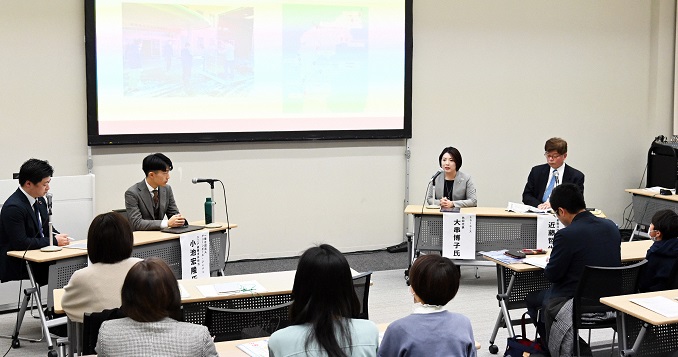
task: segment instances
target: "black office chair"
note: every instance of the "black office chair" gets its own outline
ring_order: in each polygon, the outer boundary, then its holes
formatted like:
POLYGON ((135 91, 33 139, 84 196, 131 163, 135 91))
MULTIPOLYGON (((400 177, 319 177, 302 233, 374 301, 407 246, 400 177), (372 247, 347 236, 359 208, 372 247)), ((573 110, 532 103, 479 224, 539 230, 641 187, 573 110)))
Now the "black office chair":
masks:
POLYGON ((614 309, 600 302, 600 298, 604 297, 631 294, 637 292, 638 279, 641 267, 648 261, 644 260, 636 264, 619 267, 606 267, 586 266, 584 270, 573 299, 573 323, 574 351, 577 356, 581 356, 581 347, 579 343, 579 329, 589 329, 588 343, 590 344, 591 329, 613 328, 615 330, 612 340, 612 349, 614 349, 614 343, 616 335, 616 315, 614 309))
POLYGON ((369 320, 368 307, 368 302, 371 279, 372 271, 368 271, 357 275, 353 277, 353 283, 356 294, 360 302, 360 312, 357 318, 369 320))
MULTIPOLYGON (((85 313, 83 319, 82 343, 81 354, 84 355, 95 355, 96 353, 95 348, 97 343, 99 331, 103 322, 110 320, 126 317, 122 310, 118 308, 109 309, 94 313, 85 313)), ((75 345, 70 347, 75 348, 75 345)))
POLYGON ((289 311, 292 301, 281 304, 268 307, 253 309, 231 309, 212 307, 208 307, 206 311, 205 324, 213 337, 215 335, 215 342, 270 336, 275 331, 289 326, 289 311))

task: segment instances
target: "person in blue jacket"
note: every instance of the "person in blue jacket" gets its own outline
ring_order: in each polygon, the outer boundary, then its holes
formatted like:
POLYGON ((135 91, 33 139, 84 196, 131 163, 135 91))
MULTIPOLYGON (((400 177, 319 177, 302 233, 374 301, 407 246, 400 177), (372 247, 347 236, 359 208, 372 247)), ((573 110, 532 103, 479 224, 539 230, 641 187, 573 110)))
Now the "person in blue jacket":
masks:
POLYGON ((669 288, 668 286, 671 272, 678 259, 678 231, 678 214, 669 209, 656 212, 652 218, 648 233, 650 237, 654 242, 647 252, 646 256, 647 262, 643 269, 642 275, 639 281, 639 291, 645 292, 665 290, 669 288))

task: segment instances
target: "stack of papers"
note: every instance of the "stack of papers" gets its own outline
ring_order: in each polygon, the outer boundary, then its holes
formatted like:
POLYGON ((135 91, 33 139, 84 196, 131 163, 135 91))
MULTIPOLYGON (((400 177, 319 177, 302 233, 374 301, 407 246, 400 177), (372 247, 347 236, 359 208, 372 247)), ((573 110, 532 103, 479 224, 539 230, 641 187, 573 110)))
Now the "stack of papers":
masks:
POLYGON ((671 318, 678 317, 678 301, 672 300, 668 298, 661 296, 646 298, 640 298, 630 299, 630 301, 653 311, 663 316, 671 318))
POLYGON ((258 357, 269 357, 268 344, 267 346, 268 339, 252 342, 237 345, 237 347, 244 352, 249 356, 258 357))
POLYGON ((479 253, 483 255, 506 264, 511 264, 520 263, 524 260, 522 259, 514 258, 504 254, 507 250, 499 250, 495 251, 479 251, 479 253))
POLYGON ((221 283, 210 285, 202 285, 196 287, 204 297, 210 297, 243 294, 253 294, 267 292, 265 288, 255 280, 250 281, 226 283, 221 283))
POLYGON ((523 263, 529 264, 544 269, 546 266, 548 262, 548 256, 544 255, 539 255, 541 256, 531 257, 527 257, 523 259, 523 263))
POLYGON ((539 209, 535 207, 518 203, 513 202, 509 202, 506 209, 507 211, 519 213, 531 213, 546 214, 550 213, 550 210, 545 210, 539 209))

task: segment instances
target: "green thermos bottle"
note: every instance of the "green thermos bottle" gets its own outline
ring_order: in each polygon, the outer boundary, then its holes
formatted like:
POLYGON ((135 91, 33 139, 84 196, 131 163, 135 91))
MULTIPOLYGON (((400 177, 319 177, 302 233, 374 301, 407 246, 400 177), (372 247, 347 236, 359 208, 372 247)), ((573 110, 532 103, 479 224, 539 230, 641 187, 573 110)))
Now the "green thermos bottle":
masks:
POLYGON ((211 199, 211 197, 207 197, 206 200, 204 207, 205 211, 205 224, 209 224, 213 222, 212 211, 213 203, 211 199))

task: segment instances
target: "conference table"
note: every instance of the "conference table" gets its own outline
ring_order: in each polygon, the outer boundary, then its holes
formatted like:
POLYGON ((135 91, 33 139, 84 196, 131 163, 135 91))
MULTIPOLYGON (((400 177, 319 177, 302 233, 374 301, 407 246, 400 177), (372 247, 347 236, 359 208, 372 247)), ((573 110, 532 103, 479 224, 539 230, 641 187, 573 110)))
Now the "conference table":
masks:
POLYGON ((631 240, 639 231, 639 226, 649 226, 653 215, 660 210, 669 209, 678 212, 678 195, 662 195, 653 190, 647 189, 627 189, 624 191, 632 194, 633 219, 634 225, 631 240))
MULTIPOLYGON (((529 293, 546 289, 550 287, 550 283, 543 274, 543 268, 524 263, 509 264, 486 256, 484 258, 496 266, 497 276, 498 299, 500 310, 492 333, 489 342, 489 351, 494 354, 498 352, 498 348, 494 343, 499 329, 505 325, 511 338, 515 337, 512 320, 510 316, 510 310, 525 309, 525 298, 529 293)), ((648 240, 621 243, 621 256, 622 264, 627 264, 639 261, 644 259, 652 241, 648 240)), ((535 255, 531 257, 538 257, 541 255, 535 255)))
MULTIPOLYGON (((48 308, 54 307, 54 298, 53 291, 66 285, 74 272, 87 266, 88 262, 86 249, 72 248, 63 247, 61 251, 51 252, 44 252, 39 249, 24 251, 9 251, 6 255, 25 260, 29 274, 29 288, 24 291, 29 291, 40 301, 40 290, 32 275, 32 271, 29 263, 49 264, 48 277, 48 291, 47 304, 48 308)), ((132 256, 140 258, 155 257, 160 257, 168 264, 177 278, 181 278, 181 253, 180 234, 166 233, 159 231, 134 231, 134 245, 132 256)), ((214 228, 204 228, 209 231, 210 247, 210 269, 212 273, 223 270, 225 266, 225 256, 229 229, 236 228, 238 224, 231 224, 227 227, 226 223, 219 223, 222 227, 214 228)), ((49 326, 42 310, 38 309, 44 333, 48 336, 49 326)), ((22 304, 14 333, 18 336, 22 321, 25 308, 22 304)), ((69 247, 81 246, 86 248, 87 240, 77 240, 70 243, 69 247)), ((52 350, 51 339, 47 339, 48 348, 52 350)), ((14 340, 12 345, 18 347, 18 340, 14 340)), ((194 224, 200 225, 201 221, 194 224)))
POLYGON ((664 297, 674 301, 678 298, 678 289, 662 291, 600 298, 600 302, 617 310, 617 323, 619 334, 620 356, 642 356, 665 355, 678 351, 678 316, 667 317, 635 303, 631 299, 641 298, 664 297), (631 346, 629 341, 634 341, 631 346))

